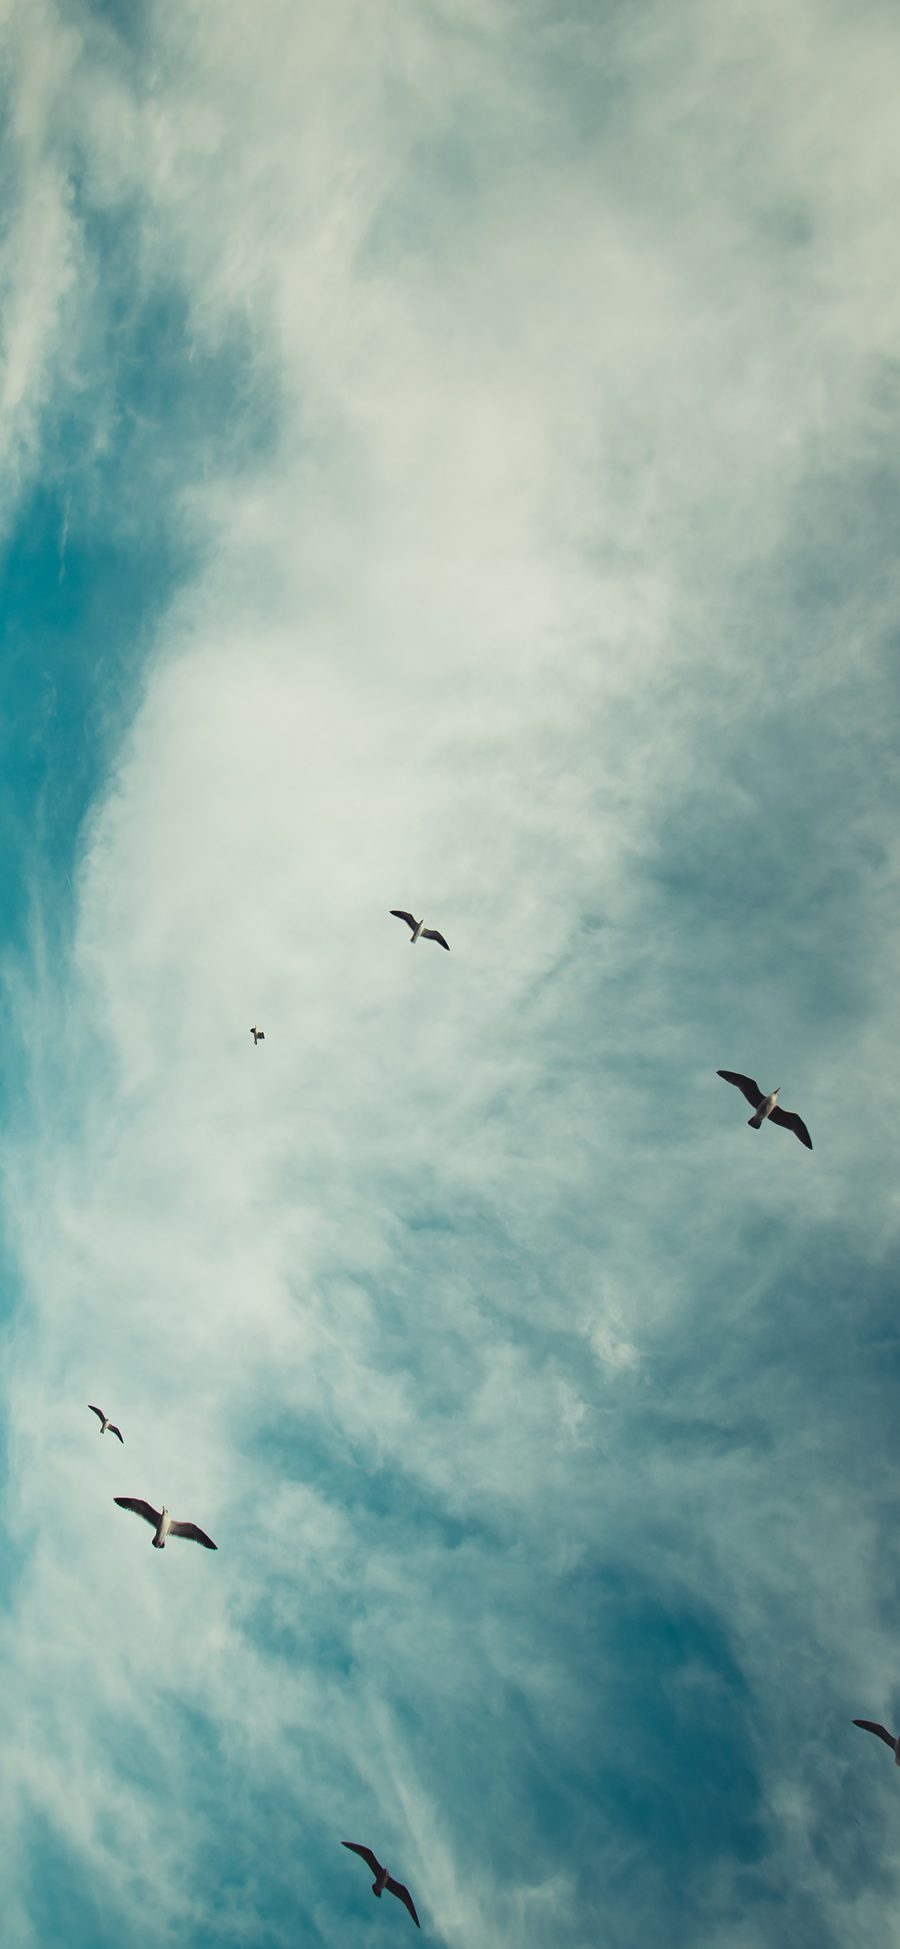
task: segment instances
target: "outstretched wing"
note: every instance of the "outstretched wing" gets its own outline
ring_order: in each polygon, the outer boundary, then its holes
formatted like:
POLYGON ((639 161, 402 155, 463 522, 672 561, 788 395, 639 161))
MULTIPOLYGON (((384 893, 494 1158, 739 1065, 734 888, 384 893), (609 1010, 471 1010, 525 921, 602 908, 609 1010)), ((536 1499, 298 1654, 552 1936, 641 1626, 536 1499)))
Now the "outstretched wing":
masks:
POLYGON ((769 1120, 792 1131, 803 1144, 812 1151, 813 1146, 808 1130, 799 1115, 786 1111, 777 1104, 770 1114, 769 1120))
POLYGON ((853 1723, 857 1726, 870 1732, 878 1737, 894 1751, 896 1750, 896 1743, 894 1739, 884 1726, 878 1723, 855 1719, 853 1723))
POLYGON ((389 1876, 386 1885, 388 1891, 404 1903, 417 1927, 421 1927, 410 1892, 406 1886, 398 1882, 389 1876))
POLYGON ((119 1428, 113 1424, 109 1423, 109 1431, 116 1435, 122 1444, 124 1445, 124 1438, 119 1428))
POLYGON ((113 1500, 118 1506, 136 1513, 155 1528, 159 1526, 160 1514, 149 1503, 141 1499, 117 1496, 113 1500))
POLYGON ((194 1541, 211 1550, 216 1550, 217 1546, 205 1532, 193 1523, 172 1521, 170 1525, 169 1534, 176 1537, 182 1537, 194 1541))
POLYGON ((105 1422, 106 1418, 105 1414, 99 1407, 89 1404, 90 1411, 94 1413, 102 1423, 105 1422))
POLYGON ((404 921, 414 933, 417 924, 416 920, 410 913, 403 910, 390 910, 391 915, 404 921))
POLYGON ((759 1107, 764 1099, 763 1094, 755 1080, 735 1072, 716 1071, 720 1077, 740 1089, 744 1096, 754 1109, 759 1107))
POLYGON ((432 929, 424 928, 422 931, 422 937, 426 939, 436 941, 449 952, 449 945, 440 932, 432 929))
POLYGON ((343 1841, 342 1845, 358 1854, 368 1865, 373 1873, 377 1876, 384 1872, 382 1865, 369 1847, 348 1841, 343 1841))

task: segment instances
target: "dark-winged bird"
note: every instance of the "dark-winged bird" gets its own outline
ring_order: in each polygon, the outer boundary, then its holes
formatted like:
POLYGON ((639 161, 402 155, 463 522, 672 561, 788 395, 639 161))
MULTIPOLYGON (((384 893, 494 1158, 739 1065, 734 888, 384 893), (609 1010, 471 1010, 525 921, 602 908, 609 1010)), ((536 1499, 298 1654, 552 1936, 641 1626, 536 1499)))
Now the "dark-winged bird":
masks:
POLYGON ((153 1548, 164 1549, 167 1536, 181 1537, 193 1540, 209 1550, 216 1550, 217 1546, 208 1535, 192 1522, 174 1522, 165 1506, 159 1512, 143 1499, 120 1496, 116 1496, 113 1501, 120 1507, 138 1514, 155 1529, 153 1548))
POLYGON ((380 1899, 385 1889, 399 1899, 407 1908, 416 1926, 420 1927, 419 1919, 408 1888, 391 1877, 387 1869, 380 1863, 372 1850, 366 1846, 344 1840, 341 1844, 358 1854, 368 1865, 375 1876, 372 1889, 374 1895, 380 1899))
POLYGON ((438 942, 442 947, 449 951, 449 945, 441 933, 433 929, 426 928, 423 920, 417 921, 412 914, 403 910, 390 910, 393 917, 399 918, 407 924, 411 931, 411 944, 415 944, 421 938, 438 942))
POLYGON ((250 1032, 254 1040, 255 1047, 259 1041, 265 1039, 265 1033, 254 1025, 250 1032))
POLYGON ((718 1071, 720 1077, 738 1088, 753 1107, 755 1113, 748 1121, 749 1126, 758 1129, 766 1119, 776 1124, 791 1130, 803 1145, 812 1150, 812 1142, 805 1124, 797 1114, 785 1111, 777 1104, 781 1086, 766 1096, 753 1079, 734 1072, 718 1071))
POLYGON ((894 1754, 895 1764, 900 1765, 900 1742, 891 1735, 884 1726, 879 1723, 861 1720, 853 1720, 854 1724, 862 1729, 866 1730, 878 1737, 891 1748, 894 1754))
POLYGON ((89 1404, 90 1410, 97 1416, 101 1423, 100 1433, 104 1434, 108 1431, 117 1436, 120 1441, 124 1446, 124 1439, 119 1428, 113 1424, 100 1408, 89 1404))

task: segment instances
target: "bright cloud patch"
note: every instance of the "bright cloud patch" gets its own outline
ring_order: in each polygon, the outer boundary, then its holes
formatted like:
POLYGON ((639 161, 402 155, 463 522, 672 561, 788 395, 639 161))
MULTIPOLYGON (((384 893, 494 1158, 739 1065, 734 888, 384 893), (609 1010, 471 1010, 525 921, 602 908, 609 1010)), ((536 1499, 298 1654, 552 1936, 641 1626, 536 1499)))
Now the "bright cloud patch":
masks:
POLYGON ((339 1845, 363 1840, 411 1890, 427 1937, 457 1947, 868 1948, 889 1939, 897 1892, 889 1759, 849 1721, 893 1715, 894 1298, 896 637, 898 32, 880 6, 567 8, 267 3, 220 14, 177 0, 146 13, 47 3, 5 9, 3 500, 18 762, 7 774, 5 1258, 4 1914, 15 1945, 373 1944, 412 1926, 339 1845), (747 1071, 802 1111, 816 1151, 747 1121, 715 1069, 747 1071), (150 1550, 150 1531, 112 1505, 123 1493, 198 1521, 220 1548, 150 1550), (389 918, 399 906, 442 929, 449 956, 389 918), (101 1438, 87 1403, 101 1402, 126 1439, 101 1438))

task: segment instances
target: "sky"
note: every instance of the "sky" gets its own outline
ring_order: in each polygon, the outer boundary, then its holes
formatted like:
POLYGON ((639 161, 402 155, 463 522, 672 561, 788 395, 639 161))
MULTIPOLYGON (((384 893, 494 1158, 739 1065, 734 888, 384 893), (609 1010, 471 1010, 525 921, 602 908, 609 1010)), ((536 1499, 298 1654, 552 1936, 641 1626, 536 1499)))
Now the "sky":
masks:
POLYGON ((854 1716, 900 1725, 898 1502, 898 729, 900 442, 900 18, 884 0, 458 0, 0 0, 0 983, 5 1021, 0 1068, 0 1655, 0 1899, 11 1949, 375 1949, 413 1927, 340 1841, 367 1842, 413 1892, 425 1939, 472 1949, 900 1949, 900 1779, 854 1716), (807 1120, 813 1153, 773 1127, 754 1134, 717 1068, 749 1072, 807 1120), (166 1546, 111 1498, 139 1495, 210 1531, 219 1553, 166 1546), (392 907, 423 914, 451 945, 411 944, 392 907), (125 1447, 99 1432, 90 1401, 122 1425, 125 1447))

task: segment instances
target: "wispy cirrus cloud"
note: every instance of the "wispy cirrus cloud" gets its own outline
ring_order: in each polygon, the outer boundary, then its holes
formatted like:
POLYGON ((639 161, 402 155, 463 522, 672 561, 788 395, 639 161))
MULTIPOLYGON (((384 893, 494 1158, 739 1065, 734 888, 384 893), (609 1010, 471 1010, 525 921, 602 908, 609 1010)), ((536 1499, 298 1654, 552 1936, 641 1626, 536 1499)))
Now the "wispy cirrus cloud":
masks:
MULTIPOLYGON (((97 399, 97 439, 67 463, 69 547, 88 575, 106 519, 122 564, 163 563, 136 604, 142 694, 101 775, 79 840, 71 947, 57 961, 47 893, 31 959, 7 962, 7 999, 19 1042, 4 1148, 8 1247, 18 1285, 5 1356, 10 1559, 5 1884, 15 1940, 170 1942, 372 1940, 390 1923, 338 1851, 344 1834, 370 1840, 410 1883, 428 1931, 447 1943, 593 1941, 767 1944, 885 1940, 897 1872, 879 1776, 846 1729, 855 1709, 891 1710, 893 1091, 883 1058, 894 1031, 890 636, 896 299, 887 244, 898 42, 882 11, 675 8, 521 16, 500 6, 301 9, 271 2, 212 35, 204 8, 161 6, 136 40, 102 12, 9 13, 11 67, 66 210, 70 359, 97 399), (746 1133, 718 1063, 757 1070, 809 1119, 811 1160, 779 1132, 746 1133), (149 1555, 149 1534, 111 1507, 114 1492, 162 1497, 216 1535, 221 1553, 149 1555), (411 950, 389 907, 425 909, 452 948, 411 950), (128 1445, 111 1458, 80 1404, 95 1398, 121 1418, 128 1445)), ((22 365, 18 413, 47 447, 67 368, 40 349, 22 365)))

